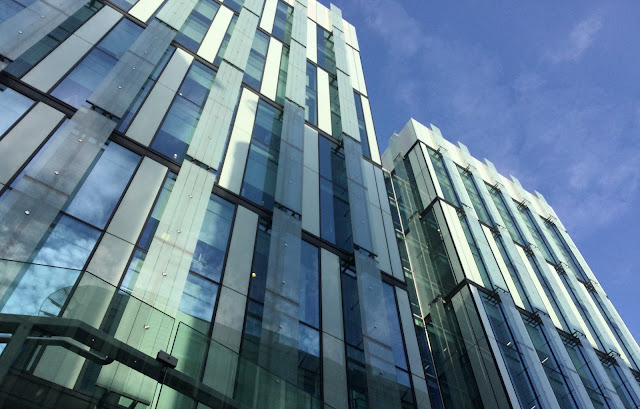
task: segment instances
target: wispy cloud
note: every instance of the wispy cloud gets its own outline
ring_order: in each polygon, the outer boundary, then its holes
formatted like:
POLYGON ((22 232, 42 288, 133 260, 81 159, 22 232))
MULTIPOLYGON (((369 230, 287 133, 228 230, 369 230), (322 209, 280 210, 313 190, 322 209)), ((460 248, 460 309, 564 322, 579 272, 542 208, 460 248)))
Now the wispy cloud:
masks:
POLYGON ((603 26, 602 17, 600 14, 594 14, 575 24, 570 33, 567 40, 556 50, 549 54, 549 58, 553 63, 572 62, 577 61, 592 44, 596 36, 603 26))

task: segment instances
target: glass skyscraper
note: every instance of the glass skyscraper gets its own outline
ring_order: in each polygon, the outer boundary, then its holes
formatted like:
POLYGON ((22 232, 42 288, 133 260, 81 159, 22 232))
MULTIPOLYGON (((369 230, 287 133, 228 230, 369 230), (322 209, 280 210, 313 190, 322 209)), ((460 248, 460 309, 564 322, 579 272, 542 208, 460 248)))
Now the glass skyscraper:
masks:
POLYGON ((380 156, 355 31, 335 6, 327 7, 313 0, 0 0, 0 408, 331 408, 335 409, 524 408, 640 408, 640 349, 544 197, 525 192, 521 186, 442 138, 440 132, 411 120, 380 156))

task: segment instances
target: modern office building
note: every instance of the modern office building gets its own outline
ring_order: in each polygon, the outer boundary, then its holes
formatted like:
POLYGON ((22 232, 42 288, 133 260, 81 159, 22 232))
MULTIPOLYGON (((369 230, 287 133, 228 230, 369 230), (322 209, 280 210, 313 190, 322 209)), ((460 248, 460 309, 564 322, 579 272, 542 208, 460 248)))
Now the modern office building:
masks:
POLYGON ((339 8, 305 0, 0 0, 0 350, 0 408, 331 408, 335 409, 524 408, 633 408, 640 404, 639 348, 550 207, 469 154, 443 140, 438 130, 410 121, 380 158, 354 26, 343 19, 339 8))

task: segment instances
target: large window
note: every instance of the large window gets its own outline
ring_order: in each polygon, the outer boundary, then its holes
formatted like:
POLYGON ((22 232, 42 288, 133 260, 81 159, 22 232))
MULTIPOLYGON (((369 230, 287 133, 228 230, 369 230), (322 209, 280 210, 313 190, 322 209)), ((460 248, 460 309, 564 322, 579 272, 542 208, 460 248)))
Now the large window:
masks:
POLYGON ((306 88, 305 111, 305 120, 313 124, 313 125, 317 125, 317 67, 308 61, 307 60, 306 75, 306 88))
POLYGON ((279 69, 278 83, 277 87, 276 100, 277 103, 283 106, 284 104, 286 92, 286 85, 288 74, 289 52, 289 47, 283 47, 282 52, 279 69))
POLYGON ((359 134, 360 138, 362 151, 363 155, 369 158, 371 157, 371 154, 365 120, 362 102, 360 95, 354 91, 354 97, 359 130, 359 134))
MULTIPOLYGON (((321 399, 322 387, 320 334, 319 261, 319 251, 317 247, 303 241, 301 249, 301 264, 299 288, 299 311, 297 357, 297 387, 317 399, 321 399)), ((271 323, 263 323, 264 308, 270 245, 271 232, 266 221, 261 220, 258 229, 253 257, 253 263, 249 293, 249 297, 241 350, 242 356, 254 362, 260 362, 260 357, 263 352, 260 347, 263 334, 263 327, 271 326, 271 323)), ((242 388, 247 386, 242 382, 238 382, 236 393, 246 393, 242 388)), ((245 376, 254 376, 254 374, 239 373, 239 379, 245 376)), ((250 395, 254 391, 245 391, 250 395)), ((271 385, 265 385, 268 389, 271 385)))
MULTIPOLYGON (((30 264, 26 264, 9 285, 10 289, 0 302, 0 308, 3 313, 57 316, 63 307, 64 302, 78 278, 104 229, 110 219, 140 160, 139 156, 113 142, 104 145, 79 184, 44 234, 38 247, 34 249, 29 259, 30 264), (52 299, 63 300, 57 305, 46 301, 52 299)), ((37 156, 15 180, 0 200, 13 194, 13 189, 20 191, 33 183, 31 169, 40 156, 37 156)), ((57 138, 55 132, 50 140, 57 138)), ((36 181, 45 186, 44 182, 36 181)))
POLYGON ((321 237, 349 252, 353 250, 351 222, 344 152, 344 149, 320 135, 319 140, 320 199, 321 237))
POLYGON ((177 162, 183 161, 194 134, 203 109, 215 77, 215 72, 197 61, 192 64, 159 129, 151 145, 152 148, 167 157, 177 162))
POLYGON ((261 100, 257 110, 242 188, 241 195, 256 203, 269 209, 273 208, 279 156, 280 140, 282 129, 282 111, 261 100))
POLYGON ((258 30, 257 29, 253 42, 243 80, 243 82, 256 90, 260 90, 269 44, 269 36, 258 30))
POLYGON ((281 0, 279 0, 276 11, 274 23, 272 30, 272 34, 281 41, 285 44, 289 45, 291 41, 291 36, 293 16, 293 8, 281 0))
POLYGON ((98 11, 103 7, 102 3, 94 0, 90 0, 82 7, 34 45, 21 55, 6 68, 6 72, 18 77, 22 76, 65 40, 98 11))
POLYGON ((142 32, 142 28, 124 17, 110 32, 59 84, 50 94, 76 108, 80 107, 98 86, 142 32))
MULTIPOLYGON (((206 335, 213 318, 214 309, 219 287, 221 281, 225 258, 234 218, 235 206, 231 203, 215 195, 211 194, 196 246, 183 289, 178 308, 180 321, 184 322, 206 335)), ((165 210, 176 179, 176 174, 169 173, 160 192, 153 210, 138 241, 133 257, 121 284, 121 289, 129 293, 133 292, 148 251, 156 234, 159 223, 165 210)))
POLYGON ((212 23, 215 16, 220 7, 220 5, 212 0, 199 0, 189 16, 181 28, 175 40, 193 52, 197 51, 212 23))
POLYGON ((329 82, 330 104, 331 116, 332 136, 337 139, 342 140, 342 126, 341 122, 340 101, 338 89, 337 78, 329 76, 329 82))
POLYGON ((528 209, 519 203, 514 201, 515 204, 524 222, 534 239, 536 245, 540 250, 547 261, 555 264, 556 261, 551 252, 547 244, 542 235, 542 232, 539 231, 532 218, 533 216, 529 209, 528 209))

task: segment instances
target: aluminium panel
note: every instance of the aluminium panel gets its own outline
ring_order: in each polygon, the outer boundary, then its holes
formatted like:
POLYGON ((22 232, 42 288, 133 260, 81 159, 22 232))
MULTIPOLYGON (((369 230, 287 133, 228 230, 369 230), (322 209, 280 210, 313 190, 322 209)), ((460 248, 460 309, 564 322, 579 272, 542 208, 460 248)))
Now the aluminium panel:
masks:
POLYGON ((265 65, 262 81, 260 92, 272 101, 276 101, 277 90, 280 71, 280 66, 283 46, 282 43, 273 37, 270 37, 269 45, 265 65))
POLYGON ((107 228, 107 232, 128 242, 135 244, 145 224, 148 215, 151 211, 157 195, 161 188, 168 170, 166 167, 158 163, 147 157, 144 157, 114 215, 107 228))
POLYGON ((13 177, 28 160, 32 153, 36 152, 38 148, 64 118, 64 114, 41 102, 39 102, 32 108, 26 116, 11 129, 0 141, 0 157, 4 159, 0 163, 0 183, 5 184, 13 177))
POLYGON ((329 74, 321 68, 317 66, 317 90, 318 96, 317 100, 318 118, 318 127, 323 131, 329 134, 332 134, 331 105, 330 91, 329 78, 329 74))
POLYGON ((259 99, 258 95, 244 88, 239 105, 235 123, 230 138, 224 162, 220 174, 218 184, 223 187, 239 195, 241 186, 255 119, 259 99))
POLYGON ((350 32, 350 36, 352 44, 351 43, 352 47, 358 51, 360 51, 359 49, 359 45, 356 31, 355 27, 351 24, 349 24, 350 32))
POLYGON ((211 63, 215 60, 228 28, 234 14, 233 11, 226 7, 220 7, 202 41, 197 53, 201 57, 205 60, 211 63))
POLYGON ((139 0, 131 9, 129 12, 130 15, 143 22, 147 22, 164 2, 164 0, 139 0))
POLYGON ((265 4, 260 21, 259 26, 270 34, 272 31, 276 12, 278 4, 278 0, 265 0, 265 4))
POLYGON ((318 0, 308 0, 307 3, 307 8, 308 18, 315 22, 316 22, 317 1, 318 0))
POLYGON ((307 34, 306 43, 307 59, 317 64, 317 26, 315 21, 311 20, 307 22, 307 34))
POLYGON ((318 1, 316 1, 315 4, 316 17, 315 21, 327 31, 332 32, 332 27, 331 23, 330 12, 328 8, 318 1))

